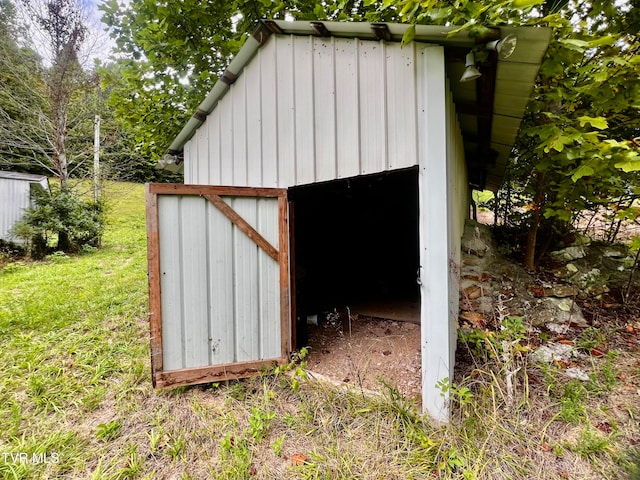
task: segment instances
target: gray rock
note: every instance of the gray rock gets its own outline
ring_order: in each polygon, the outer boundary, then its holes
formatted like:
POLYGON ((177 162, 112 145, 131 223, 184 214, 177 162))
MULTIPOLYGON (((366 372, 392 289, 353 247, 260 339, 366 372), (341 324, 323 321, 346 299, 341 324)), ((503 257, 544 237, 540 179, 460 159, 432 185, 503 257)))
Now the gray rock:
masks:
POLYGON ((570 261, 575 260, 586 257, 586 252, 582 246, 571 246, 566 248, 549 253, 553 258, 559 261, 570 261))
POLYGON ((546 323, 546 328, 550 331, 557 334, 563 334, 567 333, 568 329, 568 325, 566 324, 562 325, 554 323, 548 323, 547 325, 546 323))
POLYGON ((490 229, 486 226, 468 219, 465 223, 462 240, 462 251, 467 254, 471 254, 482 258, 490 252, 492 243, 492 235, 490 229))
MULTIPOLYGON (((483 261, 482 260, 475 256, 471 255, 463 254, 463 258, 462 261, 463 265, 468 266, 475 266, 479 265, 483 261)), ((463 251, 464 253, 464 248, 463 251)))
POLYGON ((577 379, 581 381, 589 381, 590 379, 589 375, 583 370, 579 368, 575 367, 571 367, 566 369, 565 374, 568 378, 573 379, 577 379))
POLYGON ((570 285, 553 285, 549 288, 543 288, 543 296, 550 296, 558 298, 574 297, 578 294, 578 290, 576 286, 570 285))
POLYGON ((472 254, 476 255, 481 257, 485 255, 489 249, 488 245, 484 241, 477 237, 463 239, 462 246, 463 251, 472 254))
POLYGON ((587 236, 576 232, 575 239, 572 244, 574 246, 589 246, 592 242, 591 237, 587 236))
POLYGON ((626 254, 624 251, 614 248, 608 248, 603 251, 603 255, 604 257, 613 258, 621 258, 626 256, 626 254))
POLYGON ((581 327, 587 327, 588 325, 580 309, 571 298, 564 298, 546 297, 539 300, 534 306, 529 313, 529 318, 533 326, 544 326, 550 323, 559 324, 574 324, 581 327))
POLYGON ((495 307, 492 297, 488 296, 484 296, 479 299, 479 300, 477 308, 481 313, 488 314, 493 312, 495 307))
POLYGON ((574 346, 551 342, 546 345, 543 345, 533 352, 529 354, 529 357, 532 361, 540 363, 551 363, 555 361, 568 361, 573 357, 577 355, 573 347, 574 346))

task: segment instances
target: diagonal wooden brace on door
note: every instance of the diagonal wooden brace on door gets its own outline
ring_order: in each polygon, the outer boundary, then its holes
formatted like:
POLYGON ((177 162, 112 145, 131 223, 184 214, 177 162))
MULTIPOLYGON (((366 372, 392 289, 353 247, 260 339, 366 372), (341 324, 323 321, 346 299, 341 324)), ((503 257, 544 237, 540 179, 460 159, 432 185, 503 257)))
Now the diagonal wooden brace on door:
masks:
POLYGON ((202 196, 210 202, 235 225, 274 260, 277 262, 279 261, 279 251, 236 212, 218 195, 212 194, 202 194, 202 196))

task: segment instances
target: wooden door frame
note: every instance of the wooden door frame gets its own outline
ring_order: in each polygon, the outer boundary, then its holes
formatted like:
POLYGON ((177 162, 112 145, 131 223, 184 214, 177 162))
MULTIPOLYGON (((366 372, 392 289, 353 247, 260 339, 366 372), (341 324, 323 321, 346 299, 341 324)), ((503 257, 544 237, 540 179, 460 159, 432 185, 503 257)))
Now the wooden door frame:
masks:
POLYGON ((145 185, 146 200, 148 270, 149 298, 149 314, 152 381, 154 387, 158 388, 205 383, 248 377, 279 364, 288 363, 291 350, 291 295, 289 263, 289 209, 287 189, 173 184, 161 184, 151 183, 145 185), (279 264, 281 357, 280 358, 222 364, 167 371, 163 371, 161 272, 158 199, 158 195, 181 195, 198 196, 204 198, 217 208, 233 223, 272 258, 279 264), (258 197, 278 199, 278 248, 273 247, 257 232, 219 197, 258 197))

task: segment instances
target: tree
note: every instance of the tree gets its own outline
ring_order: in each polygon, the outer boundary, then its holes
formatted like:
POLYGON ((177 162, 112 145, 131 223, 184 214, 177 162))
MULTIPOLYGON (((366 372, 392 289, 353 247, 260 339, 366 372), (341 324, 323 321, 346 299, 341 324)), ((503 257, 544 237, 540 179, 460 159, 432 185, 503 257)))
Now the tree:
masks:
POLYGON ((5 167, 19 165, 30 171, 39 171, 42 166, 42 158, 38 150, 33 148, 40 142, 45 142, 46 138, 40 136, 41 130, 38 126, 46 117, 46 87, 41 59, 33 50, 19 45, 21 32, 17 25, 15 6, 7 0, 0 0, 0 152, 0 166, 5 167))
MULTIPOLYGON (((110 97, 110 103, 115 109, 117 117, 133 131, 144 156, 155 161, 160 157, 226 68, 258 21, 263 18, 330 19, 347 19, 381 18, 376 5, 356 0, 329 1, 320 3, 310 0, 255 1, 243 0, 217 1, 183 0, 179 2, 157 2, 153 0, 132 0, 127 6, 116 0, 108 0, 99 7, 104 12, 103 21, 111 27, 110 34, 117 44, 115 66, 119 74, 110 97)), ((383 14, 391 20, 396 14, 390 10, 383 14)))
POLYGON ((423 2, 386 0, 381 8, 396 8, 404 21, 416 23, 447 23, 468 30, 472 36, 481 34, 487 26, 514 25, 540 25, 554 28, 554 36, 540 71, 540 75, 521 130, 513 159, 512 172, 527 212, 521 219, 527 230, 527 244, 524 257, 525 266, 531 270, 535 269, 541 256, 553 238, 553 232, 563 234, 578 211, 615 202, 619 204, 617 215, 638 218, 640 211, 633 202, 640 197, 640 157, 638 152, 640 129, 640 46, 637 35, 640 19, 637 0, 626 3, 591 0, 587 2, 571 0, 526 0, 478 2, 459 0, 454 7, 447 2, 433 1, 423 2), (541 230, 545 234, 544 242, 538 241, 541 230))
MULTIPOLYGON (((24 1, 23 6, 46 39, 46 59, 36 56, 32 48, 17 46, 28 41, 35 45, 36 41, 23 34, 17 35, 15 31, 7 30, 3 38, 2 47, 6 53, 0 60, 0 70, 7 81, 0 90, 0 151, 3 155, 3 163, 28 169, 38 169, 52 174, 58 178, 63 190, 67 189, 70 175, 88 155, 84 148, 76 148, 74 153, 70 154, 69 144, 84 139, 93 115, 86 110, 93 104, 86 101, 91 92, 90 84, 78 61, 78 52, 87 32, 79 5, 72 0, 51 0, 41 3, 24 1), (50 63, 50 67, 45 67, 45 60, 50 63)), ((15 21, 15 15, 7 8, 6 13, 15 21)))
POLYGON ((29 21, 19 22, 15 10, 8 0, 0 0, 0 72, 3 81, 0 87, 0 166, 9 166, 24 171, 36 171, 57 176, 61 187, 51 195, 37 199, 37 204, 27 215, 33 222, 20 228, 23 236, 33 236, 34 245, 41 239, 49 239, 49 235, 42 235, 43 228, 55 236, 58 250, 69 251, 77 250, 83 243, 98 244, 102 225, 102 204, 86 202, 68 185, 70 177, 82 171, 84 161, 91 158, 95 101, 98 91, 80 65, 78 53, 87 33, 80 5, 72 0, 45 0, 41 2, 22 0, 20 6, 30 17, 29 21), (36 54, 34 50, 45 45, 42 56, 36 54), (44 38, 44 42, 36 42, 37 34, 44 38), (37 224, 44 219, 48 219, 45 226, 37 224))
POLYGON ((136 139, 136 131, 127 125, 115 115, 115 109, 103 100, 108 98, 117 90, 120 96, 127 99, 134 97, 137 92, 127 92, 127 84, 122 81, 121 65, 117 63, 111 63, 99 66, 100 73, 101 129, 101 177, 115 180, 139 182, 158 181, 168 181, 181 182, 181 175, 172 173, 157 168, 157 163, 143 153, 139 143, 136 139))
POLYGON ((531 270, 535 269, 554 234, 564 234, 578 212, 621 201, 628 207, 620 209, 619 215, 634 215, 637 219, 639 211, 632 204, 639 197, 640 159, 636 137, 640 134, 640 74, 640 47, 637 36, 640 19, 636 5, 629 4, 631 11, 625 14, 623 5, 600 1, 592 1, 587 3, 567 2, 554 12, 545 7, 542 11, 557 18, 555 37, 541 70, 539 82, 523 129, 516 163, 521 175, 528 174, 534 179, 525 190, 531 203, 524 263, 531 270), (538 242, 538 231, 544 232, 545 242, 538 242))
MULTIPOLYGON (((103 6, 105 22, 110 25, 120 53, 127 57, 119 60, 122 82, 110 98, 120 119, 127 118, 149 158, 158 159, 241 45, 248 27, 259 18, 342 19, 434 24, 456 26, 474 36, 481 36, 491 27, 506 25, 548 26, 554 29, 554 39, 542 66, 539 80, 516 146, 512 169, 526 211, 521 222, 528 229, 525 265, 532 270, 551 239, 550 232, 565 230, 577 211, 623 199, 618 215, 637 216, 639 212, 632 202, 638 195, 640 160, 638 154, 639 110, 638 0, 623 2, 560 0, 491 0, 487 1, 395 0, 315 3, 311 1, 252 2, 237 0, 223 4, 212 0, 202 3, 192 0, 164 4, 148 0, 133 0, 128 8, 111 0, 103 6), (539 242, 538 232, 545 232, 545 242, 539 242)), ((408 28, 403 41, 410 41, 415 30, 408 28)))
POLYGON ((69 112, 72 96, 85 86, 86 79, 79 64, 77 55, 86 33, 86 29, 78 6, 70 0, 53 0, 45 3, 45 13, 36 13, 36 20, 47 34, 52 54, 52 66, 47 77, 48 97, 51 109, 50 117, 51 121, 52 164, 64 190, 69 177, 69 169, 66 145, 68 130, 69 112))

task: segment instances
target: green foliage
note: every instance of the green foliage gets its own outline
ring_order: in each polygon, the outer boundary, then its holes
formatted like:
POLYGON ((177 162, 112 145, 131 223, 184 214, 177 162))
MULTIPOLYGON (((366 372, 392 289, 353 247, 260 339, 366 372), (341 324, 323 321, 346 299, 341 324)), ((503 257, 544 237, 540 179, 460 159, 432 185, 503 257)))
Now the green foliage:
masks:
POLYGON ((629 475, 629 480, 640 480, 640 448, 637 447, 629 449, 627 457, 624 462, 626 469, 629 475))
POLYGON ((282 447, 285 440, 286 436, 287 435, 283 434, 281 436, 274 440, 271 446, 272 449, 275 455, 279 457, 282 455, 282 447))
POLYGON ((502 319, 500 328, 496 330, 482 329, 477 329, 461 330, 459 334, 460 340, 467 343, 471 347, 473 354, 484 361, 495 361, 502 362, 502 359, 506 353, 511 357, 515 356, 519 358, 529 350, 525 343, 526 329, 524 325, 522 317, 517 317, 507 316, 502 319))
POLYGON ((231 434, 227 433, 221 443, 221 455, 224 465, 224 473, 220 472, 217 474, 222 478, 249 478, 249 472, 253 457, 245 438, 238 438, 231 434))
POLYGON ((437 382, 436 386, 441 392, 441 396, 449 398, 454 404, 458 404, 461 408, 470 404, 473 399, 473 393, 466 387, 460 387, 450 382, 449 378, 445 378, 437 382))
MULTIPOLYGON (((489 26, 514 25, 537 25, 553 27, 553 38, 543 62, 540 73, 515 150, 508 181, 495 198, 496 212, 505 211, 503 222, 528 228, 526 267, 533 269, 555 232, 562 236, 576 213, 588 209, 595 210, 612 202, 618 202, 617 214, 631 213, 637 219, 637 213, 627 211, 638 198, 639 171, 640 99, 640 43, 637 36, 640 14, 635 1, 611 2, 600 0, 590 2, 527 0, 508 2, 495 1, 481 2, 462 0, 453 7, 442 1, 386 0, 381 8, 397 9, 403 22, 456 25, 473 36, 482 35, 489 26), (536 245, 537 232, 540 228, 544 242, 536 245)), ((408 30, 404 42, 411 40, 413 31, 408 30)))
POLYGON ((575 452, 584 457, 590 457, 607 451, 610 447, 610 443, 608 439, 598 432, 591 429, 585 429, 580 432, 579 437, 575 445, 571 447, 575 452))
POLYGON ((105 442, 112 440, 118 437, 119 434, 122 427, 121 423, 116 420, 114 420, 108 423, 99 424, 96 428, 96 437, 105 442))
MULTIPOLYGON (((58 464, 0 462, 0 478, 92 478, 101 480, 170 478, 376 478, 511 479, 559 478, 558 465, 572 478, 623 478, 625 471, 638 480, 637 446, 629 445, 638 432, 633 401, 625 394, 612 403, 607 395, 590 396, 585 403, 593 438, 573 434, 588 426, 566 425, 555 415, 565 382, 561 368, 548 373, 556 383, 548 389, 540 382, 532 382, 531 409, 507 410, 497 392, 504 387, 486 372, 491 368, 498 372, 500 365, 475 362, 471 375, 456 382, 456 389, 470 391, 464 417, 453 415, 450 424, 434 425, 415 403, 390 387, 387 395, 363 395, 357 391, 302 377, 297 394, 281 382, 288 375, 268 375, 220 385, 216 389, 190 388, 177 395, 153 389, 150 383, 144 207, 144 194, 141 184, 105 185, 110 208, 103 248, 85 255, 58 257, 56 261, 15 263, 0 270, 0 431, 6 452, 58 453, 58 464), (117 419, 122 425, 117 437, 105 442, 96 438, 96 418, 117 419), (264 434, 260 443, 252 437, 249 419, 272 415, 268 428, 252 430, 264 434), (305 455, 304 465, 291 466, 293 454, 305 455), (600 433, 600 422, 613 424, 609 436, 600 433)), ((629 380, 636 378, 640 370, 634 366, 629 380)), ((583 397, 593 393, 588 385, 583 397)))
POLYGON ((116 51, 121 57, 101 71, 104 84, 110 84, 110 102, 117 116, 134 134, 135 143, 143 157, 153 161, 159 158, 224 71, 233 57, 256 27, 258 21, 264 18, 283 19, 288 18, 310 20, 350 20, 394 17, 394 10, 379 14, 376 3, 348 0, 332 0, 320 3, 310 0, 253 1, 233 0, 226 2, 189 0, 178 2, 159 3, 149 0, 134 0, 126 5, 116 0, 108 0, 99 7, 103 13, 103 21, 110 26, 110 34, 116 43, 116 51))
POLYGON ((22 46, 19 42, 21 33, 14 6, 9 0, 1 0, 0 5, 0 139, 0 169, 11 169, 17 165, 26 171, 42 173, 42 165, 46 164, 46 137, 42 137, 41 125, 46 122, 48 107, 46 99, 46 90, 45 73, 40 57, 30 48, 22 46))
MULTIPOLYGON (((639 19, 637 9, 628 4, 598 1, 585 4, 569 2, 539 20, 545 22, 553 17, 554 41, 549 46, 518 142, 512 169, 512 178, 519 187, 520 206, 528 205, 528 213, 520 219, 534 235, 529 235, 527 249, 530 254, 529 268, 534 268, 549 242, 550 232, 555 230, 562 236, 577 213, 586 210, 597 211, 613 202, 619 203, 615 210, 627 210, 639 196, 633 189, 640 183, 639 143, 636 138, 640 132, 639 110, 640 80, 638 73, 639 42, 636 35, 639 19), (535 243, 537 229, 544 231, 544 242, 535 243)), ((498 195, 505 200, 504 190, 498 195)))
POLYGON ((22 220, 18 222, 14 228, 15 234, 29 242, 32 255, 38 258, 52 249, 51 242, 57 239, 56 249, 68 252, 78 252, 85 246, 98 247, 100 244, 104 228, 105 216, 104 205, 100 203, 89 202, 69 190, 49 192, 36 190, 34 196, 34 207, 27 210, 22 220))
POLYGON ((587 327, 583 332, 581 336, 576 343, 577 347, 583 350, 588 353, 594 348, 599 347, 603 347, 606 342, 606 338, 604 334, 601 329, 593 327, 587 327))
POLYGON ((586 414, 585 405, 587 394, 586 390, 579 380, 572 380, 563 385, 563 392, 560 398, 560 402, 561 408, 558 416, 564 421, 577 424, 584 419, 586 414))
MULTIPOLYGON (((511 169, 511 183, 516 185, 517 195, 500 193, 495 203, 516 203, 503 209, 514 217, 508 219, 534 231, 562 233, 577 211, 596 208, 621 198, 621 210, 629 209, 639 192, 631 192, 630 186, 637 185, 640 168, 638 152, 640 80, 638 74, 638 10, 630 3, 556 1, 530 0, 481 2, 462 0, 455 5, 437 0, 330 1, 319 3, 311 1, 246 2, 239 0, 223 3, 190 1, 166 5, 146 0, 134 0, 129 6, 110 0, 101 7, 122 59, 115 61, 104 72, 103 82, 111 85, 110 100, 117 117, 132 129, 137 150, 148 161, 154 161, 161 155, 223 71, 260 18, 292 19, 395 21, 455 26, 474 37, 486 34, 491 26, 537 25, 552 27, 554 32, 518 143, 511 169), (512 206, 529 207, 524 213, 512 206)), ((409 27, 402 41, 406 43, 412 40, 415 30, 409 27)), ((535 235, 530 235, 529 248, 535 248, 535 235)))
POLYGON ((258 442, 262 441, 268 433, 271 423, 275 416, 275 412, 266 412, 257 407, 253 407, 249 421, 249 432, 252 438, 258 442))
POLYGON ((172 437, 168 440, 166 452, 168 456, 175 460, 184 458, 186 447, 186 439, 183 433, 172 437))
POLYGON ((50 174, 57 177, 64 186, 72 174, 78 174, 84 163, 91 158, 94 109, 92 81, 89 74, 83 70, 78 59, 78 53, 87 33, 79 3, 72 0, 53 0, 46 2, 20 2, 24 14, 29 16, 31 20, 22 20, 11 15, 11 8, 6 18, 16 23, 13 29, 0 28, 0 133, 0 168, 10 168, 50 174), (36 48, 44 52, 45 61, 34 52, 36 48))

